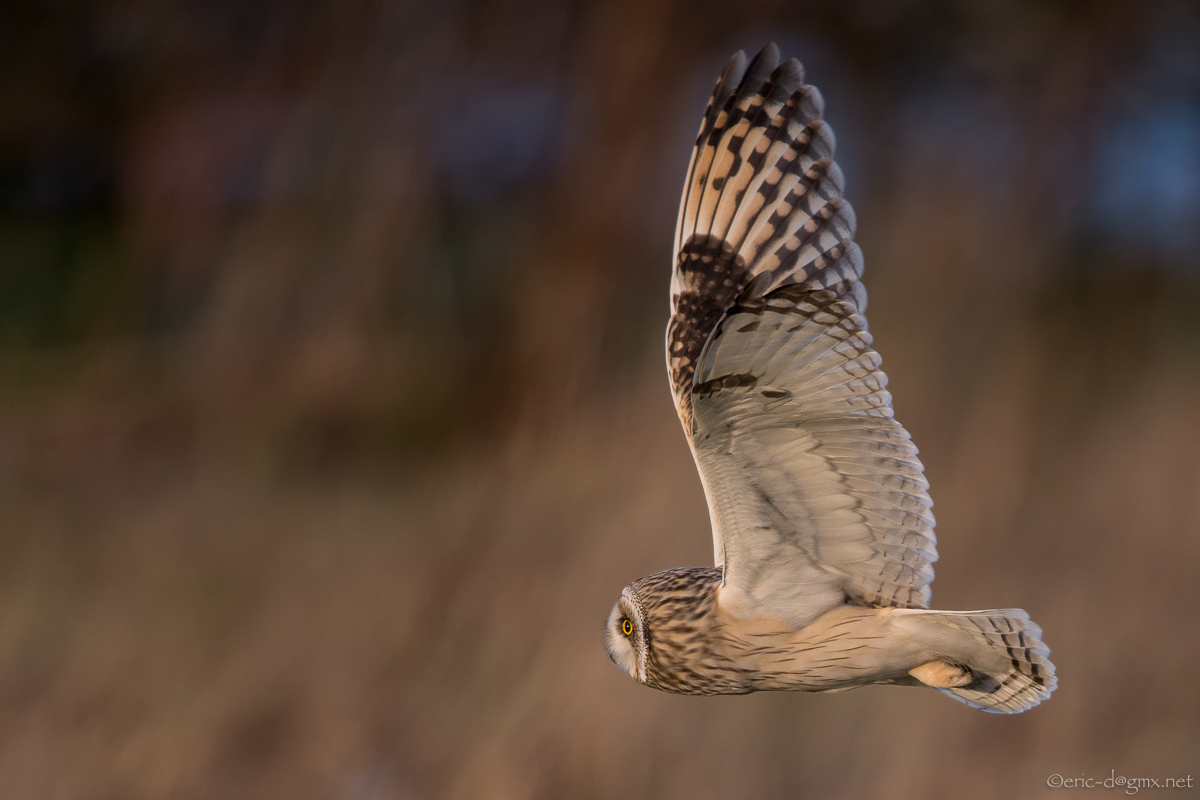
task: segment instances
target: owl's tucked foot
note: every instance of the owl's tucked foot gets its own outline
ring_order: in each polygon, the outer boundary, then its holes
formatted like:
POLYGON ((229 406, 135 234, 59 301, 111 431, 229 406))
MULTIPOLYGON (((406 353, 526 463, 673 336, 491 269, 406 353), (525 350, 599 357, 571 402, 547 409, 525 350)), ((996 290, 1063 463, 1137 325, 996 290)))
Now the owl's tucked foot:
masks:
POLYGON ((944 661, 934 660, 923 664, 909 671, 910 675, 928 686, 941 689, 962 687, 971 683, 975 679, 970 670, 944 661))

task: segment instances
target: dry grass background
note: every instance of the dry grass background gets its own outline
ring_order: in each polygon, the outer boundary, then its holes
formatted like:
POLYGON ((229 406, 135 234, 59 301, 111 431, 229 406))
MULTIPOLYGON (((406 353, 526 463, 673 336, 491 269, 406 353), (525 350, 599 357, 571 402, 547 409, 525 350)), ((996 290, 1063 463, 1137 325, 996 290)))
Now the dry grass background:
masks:
POLYGON ((8 5, 0 32, 0 626, 0 798, 855 798, 1052 796, 1047 776, 1181 777, 1200 766, 1200 631, 1196 619, 1200 516, 1200 18, 1187 3, 691 3, 262 3, 112 2, 8 5), (1050 703, 1014 719, 982 714, 923 690, 872 688, 844 694, 677 698, 637 686, 606 660, 600 626, 622 585, 652 571, 712 559, 703 497, 670 401, 660 355, 675 199, 696 123, 712 81, 728 53, 773 39, 804 61, 825 95, 860 224, 874 330, 902 419, 922 448, 940 525, 937 607, 1024 606, 1045 628, 1062 683, 1050 703))

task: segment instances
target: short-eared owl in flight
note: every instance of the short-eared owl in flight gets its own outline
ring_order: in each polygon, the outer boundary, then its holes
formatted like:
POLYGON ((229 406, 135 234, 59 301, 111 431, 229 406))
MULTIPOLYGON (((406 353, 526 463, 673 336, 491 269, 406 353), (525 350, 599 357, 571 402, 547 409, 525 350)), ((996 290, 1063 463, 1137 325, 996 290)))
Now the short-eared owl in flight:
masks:
POLYGON ((1000 713, 1022 712, 1049 697, 1057 682, 1037 625, 1018 609, 955 612, 928 610, 936 554, 932 505, 916 448, 893 414, 887 382, 867 329, 862 253, 854 242, 855 214, 842 196, 843 178, 834 160, 834 135, 822 118, 823 100, 794 59, 783 62, 772 44, 750 61, 740 52, 726 66, 709 101, 686 177, 676 231, 666 356, 675 403, 700 473, 710 510, 716 566, 673 569, 637 580, 623 590, 606 624, 606 646, 612 660, 642 684, 669 692, 703 695, 775 690, 836 691, 874 683, 930 686, 973 707, 1000 713))

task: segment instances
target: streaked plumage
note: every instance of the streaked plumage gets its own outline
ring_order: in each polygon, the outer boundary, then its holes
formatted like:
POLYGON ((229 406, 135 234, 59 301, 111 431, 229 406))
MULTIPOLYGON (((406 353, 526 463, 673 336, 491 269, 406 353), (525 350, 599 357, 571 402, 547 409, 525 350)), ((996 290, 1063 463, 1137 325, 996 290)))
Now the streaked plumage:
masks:
POLYGON ((626 586, 606 625, 606 644, 613 660, 648 687, 686 694, 742 693, 761 690, 834 691, 872 683, 929 685, 977 708, 998 712, 1020 712, 1047 698, 1057 683, 1038 629, 1020 609, 949 613, 928 610, 936 551, 932 507, 917 450, 893 415, 884 375, 867 326, 862 254, 854 242, 855 216, 846 200, 820 92, 804 84, 802 67, 770 45, 749 63, 741 52, 728 63, 709 102, 687 173, 676 232, 666 359, 676 406, 700 473, 711 511, 716 567, 669 570, 626 586))

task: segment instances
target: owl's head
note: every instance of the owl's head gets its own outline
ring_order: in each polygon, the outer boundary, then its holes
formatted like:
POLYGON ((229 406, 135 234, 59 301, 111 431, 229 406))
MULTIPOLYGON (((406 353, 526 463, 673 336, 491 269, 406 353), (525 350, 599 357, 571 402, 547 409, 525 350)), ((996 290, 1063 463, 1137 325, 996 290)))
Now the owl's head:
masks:
POLYGON ((644 618, 637 595, 631 585, 624 589, 609 615, 605 629, 605 644, 608 654, 614 663, 623 669, 634 679, 644 683, 646 674, 647 634, 644 618))
POLYGON ((722 569, 689 567, 669 570, 644 577, 625 587, 609 615, 605 629, 605 645, 611 659, 639 683, 668 691, 682 691, 681 666, 685 665, 710 624, 722 573, 722 569))

